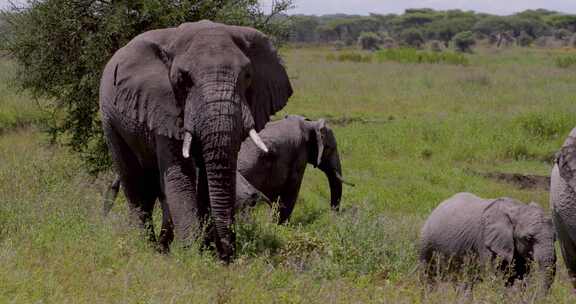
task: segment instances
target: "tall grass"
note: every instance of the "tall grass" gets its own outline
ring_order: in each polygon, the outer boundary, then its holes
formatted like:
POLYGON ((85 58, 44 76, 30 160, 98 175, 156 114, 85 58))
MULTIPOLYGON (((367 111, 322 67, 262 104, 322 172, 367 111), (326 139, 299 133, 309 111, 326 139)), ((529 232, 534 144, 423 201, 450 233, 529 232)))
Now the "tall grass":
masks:
POLYGON ((377 61, 382 62, 391 61, 403 63, 430 64, 441 64, 464 65, 468 65, 469 62, 465 55, 459 53, 447 52, 440 52, 424 51, 407 48, 396 49, 392 48, 390 49, 381 50, 375 53, 375 57, 377 61))
POLYGON ((576 56, 561 56, 563 57, 558 57, 555 59, 555 63, 557 67, 562 68, 568 68, 572 67, 576 65, 576 56))
POLYGON ((393 48, 378 51, 373 53, 355 52, 346 51, 335 54, 331 53, 326 56, 327 61, 352 62, 362 62, 366 63, 375 62, 381 63, 391 61, 400 63, 421 64, 441 64, 464 65, 468 65, 469 61, 465 55, 451 52, 437 52, 425 51, 408 48, 393 48))

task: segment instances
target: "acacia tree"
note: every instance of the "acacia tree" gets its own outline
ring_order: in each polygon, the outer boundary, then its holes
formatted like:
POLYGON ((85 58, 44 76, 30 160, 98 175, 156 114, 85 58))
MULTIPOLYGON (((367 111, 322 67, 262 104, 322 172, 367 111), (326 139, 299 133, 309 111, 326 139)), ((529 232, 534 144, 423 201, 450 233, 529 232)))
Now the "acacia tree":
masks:
POLYGON ((286 19, 279 15, 291 7, 293 0, 274 0, 271 12, 265 13, 256 0, 29 0, 21 8, 14 5, 1 13, 5 23, 0 39, 0 49, 7 51, 18 64, 19 69, 15 81, 22 89, 28 90, 38 97, 49 99, 60 115, 50 123, 49 131, 53 139, 60 138, 84 160, 90 173, 96 173, 108 169, 111 165, 103 138, 98 113, 98 89, 102 69, 114 52, 138 34, 151 29, 176 26, 182 23, 207 19, 230 24, 252 26, 278 39, 286 38, 287 30, 286 19))

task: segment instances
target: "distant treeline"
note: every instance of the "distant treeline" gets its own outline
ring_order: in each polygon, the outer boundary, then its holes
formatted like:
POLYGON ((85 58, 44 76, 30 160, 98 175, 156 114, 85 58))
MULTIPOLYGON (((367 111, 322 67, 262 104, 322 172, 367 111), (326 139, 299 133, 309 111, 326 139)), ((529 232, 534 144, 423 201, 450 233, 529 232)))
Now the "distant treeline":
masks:
POLYGON ((472 33, 476 39, 485 39, 497 44, 514 42, 520 45, 529 45, 541 38, 549 38, 557 41, 569 41, 576 29, 576 15, 570 15, 542 9, 534 10, 528 10, 509 16, 501 16, 457 10, 439 11, 431 9, 408 9, 402 15, 392 14, 383 15, 377 14, 372 14, 368 16, 346 15, 342 14, 336 15, 314 16, 300 15, 292 16, 290 41, 300 43, 339 43, 350 45, 357 43, 363 33, 377 34, 381 39, 392 39, 400 44, 413 42, 422 43, 429 41, 436 41, 448 47, 455 36, 463 32, 472 33))

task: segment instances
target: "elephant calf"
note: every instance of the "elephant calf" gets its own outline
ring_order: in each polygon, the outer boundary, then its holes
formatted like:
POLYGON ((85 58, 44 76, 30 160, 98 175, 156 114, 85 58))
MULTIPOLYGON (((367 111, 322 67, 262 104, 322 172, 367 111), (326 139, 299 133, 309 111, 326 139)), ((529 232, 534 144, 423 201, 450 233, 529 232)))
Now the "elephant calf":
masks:
POLYGON ((556 257, 554 245, 554 230, 552 221, 536 203, 524 204, 511 198, 483 199, 469 193, 458 193, 440 204, 431 214, 425 223, 421 231, 419 252, 420 261, 425 268, 425 274, 430 279, 443 268, 448 269, 470 269, 471 266, 491 264, 501 270, 508 271, 507 285, 513 284, 516 279, 522 279, 530 272, 531 262, 535 260, 543 274, 543 286, 547 291, 554 281, 556 257), (466 261, 472 264, 463 265, 466 261))
POLYGON ((342 169, 335 136, 323 119, 312 121, 298 115, 288 115, 284 119, 269 123, 259 134, 265 144, 269 149, 268 154, 255 146, 253 142, 243 141, 238 158, 238 171, 251 184, 259 190, 273 202, 278 202, 279 210, 279 223, 285 223, 290 217, 297 199, 307 164, 310 164, 324 172, 328 180, 331 193, 330 203, 333 210, 338 210, 340 203, 343 183, 350 184, 342 179, 342 169))

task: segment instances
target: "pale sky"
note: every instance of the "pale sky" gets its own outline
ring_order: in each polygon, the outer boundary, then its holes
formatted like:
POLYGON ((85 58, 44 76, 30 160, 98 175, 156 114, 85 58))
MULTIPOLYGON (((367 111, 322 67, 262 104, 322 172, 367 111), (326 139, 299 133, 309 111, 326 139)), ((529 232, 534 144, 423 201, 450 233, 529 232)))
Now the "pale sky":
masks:
MULTIPOLYGON (((390 13, 401 13, 407 8, 431 8, 440 10, 449 9, 474 10, 473 11, 504 15, 511 14, 528 9, 533 9, 542 8, 576 14, 576 0, 294 0, 296 8, 288 12, 291 14, 313 14, 318 15, 339 13, 356 14, 360 14, 365 15, 371 13, 387 14, 390 13)), ((259 0, 268 10, 272 0, 259 0)))
MULTIPOLYGON (((377 13, 381 14, 394 13, 401 13, 407 8, 422 8, 471 10, 482 12, 505 15, 510 14, 528 9, 533 9, 542 8, 576 14, 576 0, 294 0, 296 7, 288 13, 293 14, 313 14, 317 15, 341 13, 354 14, 360 14, 377 13)), ((264 5, 265 9, 269 9, 270 3, 274 0, 258 0, 264 5)), ((0 0, 0 8, 5 8, 8 4, 8 0, 0 0)), ((22 0, 16 0, 16 2, 25 2, 22 0)))

